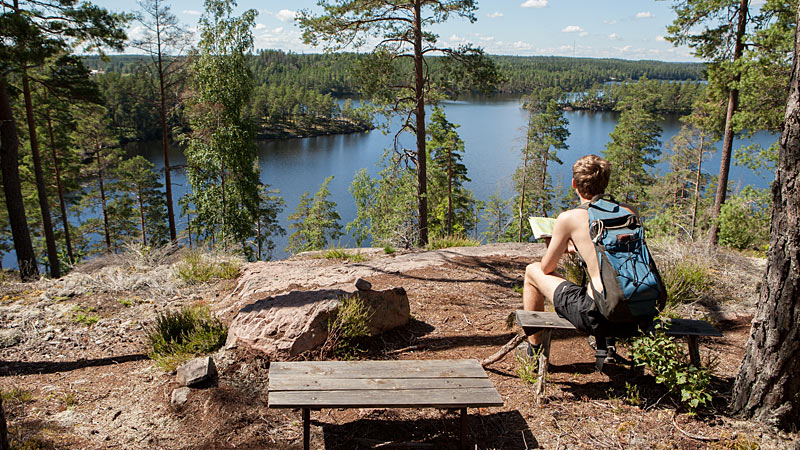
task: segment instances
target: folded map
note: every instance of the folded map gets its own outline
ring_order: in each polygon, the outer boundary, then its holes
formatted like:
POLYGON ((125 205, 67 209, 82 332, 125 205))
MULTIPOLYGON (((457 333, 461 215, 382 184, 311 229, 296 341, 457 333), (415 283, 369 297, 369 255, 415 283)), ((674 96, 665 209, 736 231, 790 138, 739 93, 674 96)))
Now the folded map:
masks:
POLYGON ((540 239, 552 236, 554 225, 557 220, 553 218, 541 217, 537 217, 529 216, 529 222, 535 239, 540 239))

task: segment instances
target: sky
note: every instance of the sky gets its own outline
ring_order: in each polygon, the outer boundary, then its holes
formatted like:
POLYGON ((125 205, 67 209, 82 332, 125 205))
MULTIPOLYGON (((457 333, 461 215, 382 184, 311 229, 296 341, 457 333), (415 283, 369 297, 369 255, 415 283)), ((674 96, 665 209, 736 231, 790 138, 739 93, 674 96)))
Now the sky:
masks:
MULTIPOLYGON (((461 18, 455 17, 433 29, 443 46, 456 46, 468 43, 481 47, 489 54, 531 56, 536 55, 659 60, 666 61, 698 61, 687 47, 676 47, 664 39, 666 26, 675 18, 671 1, 641 0, 483 0, 478 2, 477 21, 473 23, 461 18)), ((236 13, 252 8, 258 11, 254 33, 256 49, 277 49, 299 53, 321 53, 323 49, 302 44, 301 32, 294 20, 297 10, 305 9, 320 13, 315 0, 239 0, 236 13)), ((196 30, 198 20, 203 10, 202 2, 185 0, 168 1, 173 12, 188 30, 196 30)), ((93 2, 112 11, 134 12, 138 7, 134 1, 96 0, 93 2)), ((129 36, 135 37, 142 31, 134 21, 129 28, 129 36)), ((751 8, 758 8, 765 0, 751 0, 751 8)), ((137 53, 133 49, 125 53, 137 53)))

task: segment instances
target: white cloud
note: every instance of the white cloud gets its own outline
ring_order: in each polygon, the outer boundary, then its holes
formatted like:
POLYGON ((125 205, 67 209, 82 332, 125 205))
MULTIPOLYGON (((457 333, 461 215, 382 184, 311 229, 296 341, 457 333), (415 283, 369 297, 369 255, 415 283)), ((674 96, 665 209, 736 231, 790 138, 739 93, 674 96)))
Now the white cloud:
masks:
POLYGON ((278 34, 283 32, 284 30, 284 28, 282 27, 278 27, 273 30, 273 33, 278 34))
POLYGON ((548 4, 548 0, 527 0, 520 5, 520 6, 524 8, 543 8, 547 6, 548 4))
POLYGON ((279 20, 283 22, 286 22, 294 20, 296 15, 296 12, 288 9, 283 9, 274 15, 279 20))
POLYGON ((617 20, 615 19, 612 19, 608 20, 604 20, 603 23, 609 25, 613 25, 617 23, 617 20))
POLYGON ((644 19, 656 17, 650 11, 646 11, 644 12, 638 12, 635 16, 636 19, 644 19))
POLYGON ((518 50, 529 50, 534 49, 532 45, 526 42, 522 41, 517 41, 512 44, 513 48, 517 49, 518 50))
POLYGON ((482 36, 478 38, 480 39, 479 40, 483 42, 490 42, 495 40, 495 37, 493 36, 482 36))
POLYGON ((589 33, 585 31, 583 31, 579 33, 579 36, 582 37, 588 36, 589 33))
POLYGON ((200 11, 196 10, 183 10, 182 12, 183 14, 192 15, 196 15, 198 16, 202 14, 200 11))
POLYGON ((499 18, 504 16, 504 14, 500 12, 493 12, 486 15, 490 18, 499 18))
POLYGON ((620 39, 618 35, 616 33, 612 33, 607 37, 611 40, 618 40, 620 39))
POLYGON ((268 28, 265 25, 261 23, 257 23, 254 28, 254 30, 260 30, 268 28))
POLYGON ((571 25, 562 29, 561 32, 568 33, 573 33, 575 32, 582 33, 586 32, 579 26, 575 25, 571 25))
POLYGON ((667 42, 666 38, 662 35, 657 35, 655 39, 660 42, 667 42))

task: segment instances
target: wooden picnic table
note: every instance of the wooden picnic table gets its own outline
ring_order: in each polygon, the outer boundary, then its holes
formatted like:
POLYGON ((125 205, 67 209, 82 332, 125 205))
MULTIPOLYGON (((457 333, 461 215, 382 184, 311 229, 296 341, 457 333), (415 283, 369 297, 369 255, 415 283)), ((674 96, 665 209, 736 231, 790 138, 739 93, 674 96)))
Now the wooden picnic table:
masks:
POLYGON ((272 362, 269 371, 269 408, 302 408, 304 449, 309 449, 310 422, 310 410, 325 408, 423 408, 460 409, 460 435, 461 447, 466 448, 467 408, 503 406, 503 400, 477 360, 401 360, 379 361, 322 361, 272 362))

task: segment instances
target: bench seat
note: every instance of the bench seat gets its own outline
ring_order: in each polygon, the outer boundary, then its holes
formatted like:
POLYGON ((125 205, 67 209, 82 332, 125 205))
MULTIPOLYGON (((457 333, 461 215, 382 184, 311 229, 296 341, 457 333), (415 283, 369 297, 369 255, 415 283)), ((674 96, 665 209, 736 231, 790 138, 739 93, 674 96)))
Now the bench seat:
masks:
POLYGON ((273 408, 299 408, 303 409, 304 448, 308 449, 310 410, 325 408, 422 408, 461 409, 461 443, 463 448, 466 444, 466 408, 471 407, 494 407, 503 405, 503 400, 477 360, 394 360, 390 361, 322 361, 272 362, 269 371, 269 394, 268 407, 273 408))

